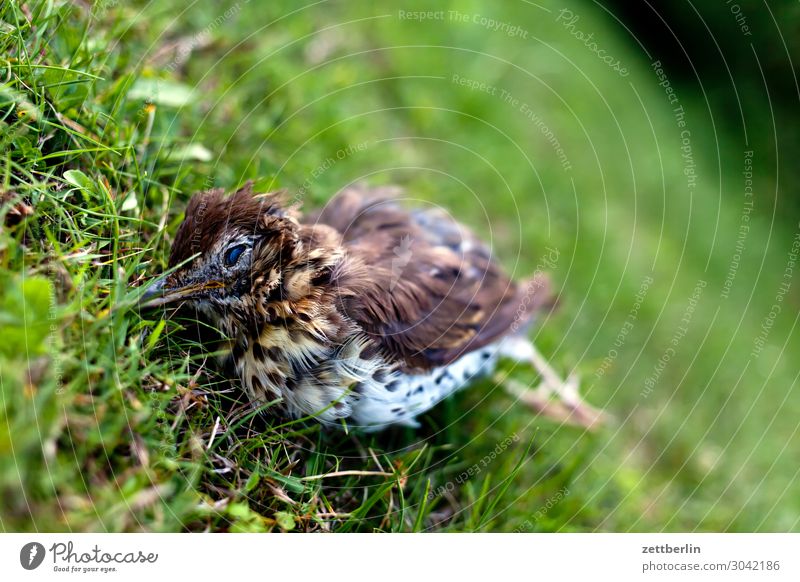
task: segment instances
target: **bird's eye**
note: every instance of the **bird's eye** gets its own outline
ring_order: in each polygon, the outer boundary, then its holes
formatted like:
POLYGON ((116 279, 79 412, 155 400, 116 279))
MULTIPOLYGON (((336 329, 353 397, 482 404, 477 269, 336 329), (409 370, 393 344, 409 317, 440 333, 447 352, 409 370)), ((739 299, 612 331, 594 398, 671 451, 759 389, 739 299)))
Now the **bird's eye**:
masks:
POLYGON ((225 264, 228 268, 234 266, 246 248, 247 245, 241 244, 231 247, 225 252, 224 259, 225 264))

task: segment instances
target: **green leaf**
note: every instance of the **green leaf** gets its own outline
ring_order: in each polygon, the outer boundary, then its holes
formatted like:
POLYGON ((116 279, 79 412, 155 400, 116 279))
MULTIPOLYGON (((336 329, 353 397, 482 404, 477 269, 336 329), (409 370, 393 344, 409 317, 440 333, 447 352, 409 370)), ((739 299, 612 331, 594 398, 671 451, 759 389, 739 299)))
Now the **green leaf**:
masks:
POLYGON ((250 476, 247 481, 244 488, 245 491, 248 492, 252 491, 257 485, 260 481, 260 475, 258 471, 254 471, 250 476))
POLYGON ((49 92, 52 99, 58 106, 60 111, 65 111, 71 107, 80 106, 87 98, 91 85, 95 81, 90 77, 85 76, 82 72, 59 67, 42 69, 39 73, 40 82, 49 92))
POLYGON ((50 281, 43 277, 29 277, 21 281, 11 282, 0 302, 0 320, 3 330, 0 336, 0 352, 10 356, 29 357, 42 354, 45 350, 44 342, 50 331, 50 305, 52 294, 52 286, 50 281))
POLYGON ((212 160, 213 156, 211 151, 201 144, 197 143, 193 143, 180 147, 178 147, 171 151, 166 157, 168 161, 176 161, 180 162, 189 161, 196 161, 207 162, 212 160))
POLYGON ((429 491, 430 493, 430 479, 426 479, 425 488, 418 509, 417 515, 411 532, 418 532, 422 531, 423 524, 426 513, 429 491))
POLYGON ((288 531, 293 530, 296 526, 295 521, 293 516, 287 512, 276 512, 274 516, 277 523, 283 530, 288 531))
POLYGON ((128 194, 124 199, 120 208, 120 212, 135 211, 139 208, 137 195, 135 190, 131 190, 128 194))
POLYGON ((306 488, 303 482, 297 477, 283 475, 269 468, 264 468, 260 471, 262 475, 279 483, 289 491, 295 493, 301 493, 305 492, 306 488))
POLYGON ((166 319, 161 319, 157 324, 151 333, 148 339, 147 348, 147 352, 151 351, 158 341, 163 331, 166 324, 166 319))
POLYGON ((94 192, 94 182, 80 170, 66 170, 63 175, 64 179, 71 185, 82 190, 90 192, 94 192))
POLYGON ((252 511, 246 503, 230 503, 227 508, 227 513, 232 517, 240 519, 249 519, 252 515, 252 511))
POLYGON ((194 95, 193 89, 183 84, 177 82, 148 78, 138 79, 128 93, 128 98, 134 100, 140 100, 165 106, 179 108, 191 102, 194 95))

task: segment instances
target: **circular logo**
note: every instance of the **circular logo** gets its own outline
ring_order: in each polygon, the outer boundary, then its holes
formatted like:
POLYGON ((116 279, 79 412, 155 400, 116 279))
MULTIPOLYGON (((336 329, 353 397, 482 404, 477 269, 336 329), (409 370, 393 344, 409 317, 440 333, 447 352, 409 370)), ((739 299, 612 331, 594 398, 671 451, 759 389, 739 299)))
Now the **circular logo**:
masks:
POLYGON ((40 566, 45 557, 45 549, 43 545, 37 542, 30 542, 23 546, 20 552, 20 562, 23 568, 27 570, 33 570, 40 566))

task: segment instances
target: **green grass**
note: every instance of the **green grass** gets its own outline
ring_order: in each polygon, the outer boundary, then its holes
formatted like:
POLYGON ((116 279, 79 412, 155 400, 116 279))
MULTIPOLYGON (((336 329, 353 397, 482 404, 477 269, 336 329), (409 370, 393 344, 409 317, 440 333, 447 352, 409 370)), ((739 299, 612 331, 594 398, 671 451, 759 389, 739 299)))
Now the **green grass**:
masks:
MULTIPOLYGON (((77 3, 8 1, 0 7, 0 326, 0 528, 5 531, 374 531, 799 530, 800 492, 797 464, 797 288, 791 285, 758 358, 750 354, 778 293, 797 226, 772 215, 774 185, 754 152, 756 204, 729 297, 723 296, 742 218, 744 148, 735 137, 717 134, 700 96, 677 92, 686 113, 698 182, 688 188, 679 127, 646 57, 634 51, 608 16, 589 5, 571 5, 585 30, 631 71, 623 79, 554 20, 561 4, 450 2, 447 7, 471 19, 419 22, 402 18, 390 3, 340 3, 304 8, 288 3, 134 3, 98 2, 91 14, 77 3), (162 269, 188 196, 211 186, 233 187, 254 178, 262 189, 284 187, 314 208, 351 180, 402 184, 417 202, 442 205, 492 241, 496 254, 517 278, 527 276, 553 248, 559 256, 552 274, 560 293, 560 309, 535 331, 537 343, 559 369, 579 371, 587 398, 616 420, 594 434, 535 416, 491 380, 481 382, 422 417, 423 428, 367 435, 325 431, 313 423, 283 422, 254 413, 217 369, 209 352, 211 332, 183 313, 164 320, 136 313, 140 285, 162 269), (494 32, 471 20, 474 13, 522 27, 527 38, 494 32), (455 83, 453 75, 495 86, 494 94, 455 83), (648 277, 653 281, 633 317, 637 292, 648 277), (684 325, 698 281, 706 284, 684 325), (655 367, 670 347, 675 348, 663 370, 655 367)), ((528 385, 537 379, 529 368, 506 366, 503 372, 528 385)), ((412 1, 403 10, 430 9, 412 1)))

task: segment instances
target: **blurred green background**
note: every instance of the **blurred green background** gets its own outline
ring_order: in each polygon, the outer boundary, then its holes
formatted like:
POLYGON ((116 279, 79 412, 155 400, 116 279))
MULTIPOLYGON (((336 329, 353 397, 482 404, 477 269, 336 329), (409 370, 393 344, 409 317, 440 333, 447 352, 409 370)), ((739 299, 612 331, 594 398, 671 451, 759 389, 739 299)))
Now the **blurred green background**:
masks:
MULTIPOLYGON (((795 531, 800 530, 798 313, 797 86, 791 59, 796 55, 797 5, 748 2, 697 9, 680 2, 638 13, 618 2, 317 2, 68 3, 11 1, 0 7, 0 103, 2 182, 0 249, 0 485, 2 530, 613 531, 795 531), (535 330, 537 343, 558 369, 580 373, 585 398, 613 415, 613 422, 592 433, 535 416, 491 378, 463 392, 424 417, 424 429, 375 436, 330 434, 310 425, 288 427, 248 415, 231 388, 206 361, 190 318, 142 319, 134 311, 138 285, 163 268, 172 236, 191 192, 218 186, 231 189, 249 178, 265 189, 286 188, 307 207, 319 206, 349 182, 399 183, 411 199, 443 206, 492 242, 496 256, 518 279, 527 276, 551 253, 561 307, 535 330), (380 475, 317 478, 336 469, 379 471, 380 475)), ((533 370, 506 367, 513 381, 535 383, 533 370)))

